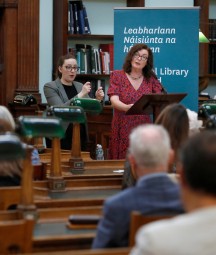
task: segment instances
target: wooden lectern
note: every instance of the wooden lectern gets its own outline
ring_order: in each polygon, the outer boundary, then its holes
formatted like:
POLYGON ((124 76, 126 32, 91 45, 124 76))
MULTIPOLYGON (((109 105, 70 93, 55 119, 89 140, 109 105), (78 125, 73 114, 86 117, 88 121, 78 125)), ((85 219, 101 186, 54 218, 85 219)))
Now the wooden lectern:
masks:
POLYGON ((187 94, 185 93, 173 93, 168 94, 150 94, 144 95, 134 103, 134 104, 126 113, 126 115, 130 115, 153 114, 153 122, 154 122, 158 115, 164 107, 172 103, 177 103, 181 101, 187 94))

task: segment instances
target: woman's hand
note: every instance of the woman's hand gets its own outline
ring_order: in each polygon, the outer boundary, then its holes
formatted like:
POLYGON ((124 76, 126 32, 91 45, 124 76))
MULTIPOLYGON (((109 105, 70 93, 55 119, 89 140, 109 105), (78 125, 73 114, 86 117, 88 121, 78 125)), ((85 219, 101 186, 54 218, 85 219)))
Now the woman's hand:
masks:
POLYGON ((111 102, 113 107, 118 110, 121 111, 127 112, 133 105, 134 104, 126 104, 122 102, 119 100, 119 96, 115 95, 114 95, 112 96, 111 96, 110 100, 111 102))
POLYGON ((79 98, 85 97, 91 90, 91 83, 90 82, 86 82, 83 86, 81 91, 78 95, 79 98))
POLYGON ((98 100, 102 101, 104 97, 104 92, 102 87, 99 87, 95 94, 97 100, 98 100))

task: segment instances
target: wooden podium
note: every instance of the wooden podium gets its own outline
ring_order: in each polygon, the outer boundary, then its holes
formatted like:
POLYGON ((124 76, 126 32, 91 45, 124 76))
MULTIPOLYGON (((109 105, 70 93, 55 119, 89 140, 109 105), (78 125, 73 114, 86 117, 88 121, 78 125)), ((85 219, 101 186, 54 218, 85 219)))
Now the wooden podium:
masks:
POLYGON ((169 94, 150 94, 144 95, 139 99, 135 102, 135 103, 126 113, 126 115, 130 115, 153 114, 153 120, 154 122, 158 115, 164 107, 172 103, 177 103, 181 101, 187 94, 185 93, 171 93, 169 94))

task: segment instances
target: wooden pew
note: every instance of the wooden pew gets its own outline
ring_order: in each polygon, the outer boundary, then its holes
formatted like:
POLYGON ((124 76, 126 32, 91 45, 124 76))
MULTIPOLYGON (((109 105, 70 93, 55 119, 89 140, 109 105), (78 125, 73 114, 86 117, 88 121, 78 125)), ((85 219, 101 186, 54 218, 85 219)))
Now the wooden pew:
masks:
MULTIPOLYGON (((12 212, 2 213, 0 215, 0 220, 3 221, 9 219, 14 221, 21 218, 25 218, 34 211, 35 221, 33 244, 35 251, 43 249, 45 250, 71 249, 89 248, 94 237, 96 229, 89 229, 85 228, 72 230, 67 228, 67 223, 66 218, 72 213, 84 213, 84 208, 73 208, 37 209, 34 202, 33 195, 37 195, 37 199, 40 201, 39 196, 47 205, 47 201, 56 200, 67 199, 71 201, 73 198, 76 199, 76 204, 79 200, 80 205, 87 197, 89 200, 96 198, 103 199, 107 196, 113 194, 119 190, 120 180, 110 180, 110 184, 107 184, 107 179, 101 179, 101 186, 93 180, 83 180, 83 179, 76 181, 70 180, 65 182, 69 184, 67 192, 52 192, 47 187, 48 183, 46 181, 39 183, 37 187, 33 188, 32 181, 32 169, 29 154, 29 150, 23 172, 24 176, 21 187, 3 188, 5 192, 8 190, 17 191, 15 192, 21 196, 17 196, 20 200, 18 205, 18 209, 12 212), (48 192, 45 194, 38 191, 48 192), (50 233, 46 232, 52 229, 50 233), (27 185, 28 189, 24 189, 27 185), (48 214, 50 218, 48 221, 48 214), (74 186, 76 182, 76 188, 74 186)), ((99 208, 93 207, 88 209, 86 213, 101 213, 101 207, 99 208)), ((4 197, 6 198, 11 196, 5 193, 4 197)), ((1 203, 4 205, 7 203, 1 203)))
POLYGON ((125 248, 113 248, 97 249, 91 250, 93 249, 83 250, 77 250, 72 252, 70 251, 65 251, 49 252, 43 253, 45 252, 37 253, 32 253, 30 254, 39 255, 69 255, 73 254, 80 255, 128 255, 131 249, 127 247, 125 248))
POLYGON ((129 246, 132 247, 134 246, 135 242, 135 237, 137 232, 140 227, 146 224, 150 223, 154 221, 165 219, 168 219, 175 216, 176 215, 143 215, 139 212, 137 211, 133 211, 131 214, 130 228, 129 235, 129 246))
MULTIPOLYGON (((100 217, 102 214, 102 206, 91 206, 87 207, 65 208, 54 208, 38 209, 38 218, 34 224, 34 229, 32 242, 33 246, 33 251, 52 251, 64 249, 77 249, 90 248, 93 239, 95 235, 97 225, 83 225, 78 228, 69 228, 70 225, 68 220, 70 215, 77 216, 83 215, 92 216, 96 216, 100 217)), ((2 222, 8 221, 12 222, 16 222, 20 215, 17 211, 5 212, 0 212, 0 227, 2 222)))
MULTIPOLYGON (((35 209, 45 207, 56 207, 80 206, 81 204, 86 205, 101 205, 107 197, 115 194, 121 190, 120 186, 105 186, 91 186, 76 187, 72 188, 66 192, 51 192, 47 189, 42 187, 38 187, 33 190, 34 194, 33 199, 33 204, 35 205, 35 209)), ((7 210, 11 205, 15 205, 19 204, 22 199, 21 187, 20 186, 16 187, 0 187, 0 210, 7 210)), ((98 181, 92 181, 93 183, 98 181)))
MULTIPOLYGON (((60 190, 60 181, 63 190, 65 186, 62 170, 66 173, 67 177, 68 178, 72 177, 71 173, 76 174, 84 173, 89 170, 92 170, 92 172, 85 173, 88 175, 97 173, 99 175, 104 173, 105 175, 109 174, 110 175, 116 176, 114 172, 114 175, 112 170, 123 169, 124 165, 124 160, 107 160, 99 161, 90 159, 90 155, 86 153, 86 160, 80 159, 82 154, 81 153, 80 146, 78 143, 77 148, 73 143, 71 154, 65 151, 61 152, 60 147, 60 139, 64 134, 62 126, 62 122, 58 119, 54 117, 41 117, 29 116, 23 117, 21 116, 18 121, 20 128, 20 134, 28 139, 37 138, 43 136, 48 136, 52 138, 52 148, 46 156, 46 163, 42 159, 43 167, 42 171, 47 172, 43 175, 49 178, 50 186, 54 191, 57 185, 60 190), (61 154, 67 155, 67 159, 64 163, 61 158, 61 154), (74 155, 78 155, 77 157, 74 155)), ((63 119, 68 121, 75 116, 74 120, 75 122, 84 121, 85 119, 81 109, 74 108, 68 107, 54 107, 52 111, 59 114, 64 117, 63 119)), ((75 140, 80 136, 76 135, 75 140)))
POLYGON ((34 224, 34 220, 33 218, 28 216, 26 219, 14 220, 1 221, 0 224, 0 254, 14 254, 31 252, 32 250, 32 246, 33 238, 32 240, 34 224))

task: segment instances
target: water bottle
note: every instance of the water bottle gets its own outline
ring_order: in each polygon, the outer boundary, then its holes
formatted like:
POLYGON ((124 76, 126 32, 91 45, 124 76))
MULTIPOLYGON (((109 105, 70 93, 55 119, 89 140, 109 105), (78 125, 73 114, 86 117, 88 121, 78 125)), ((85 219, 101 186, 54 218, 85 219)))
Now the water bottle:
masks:
POLYGON ((98 144, 97 143, 96 150, 96 160, 104 160, 104 155, 102 145, 98 144))

